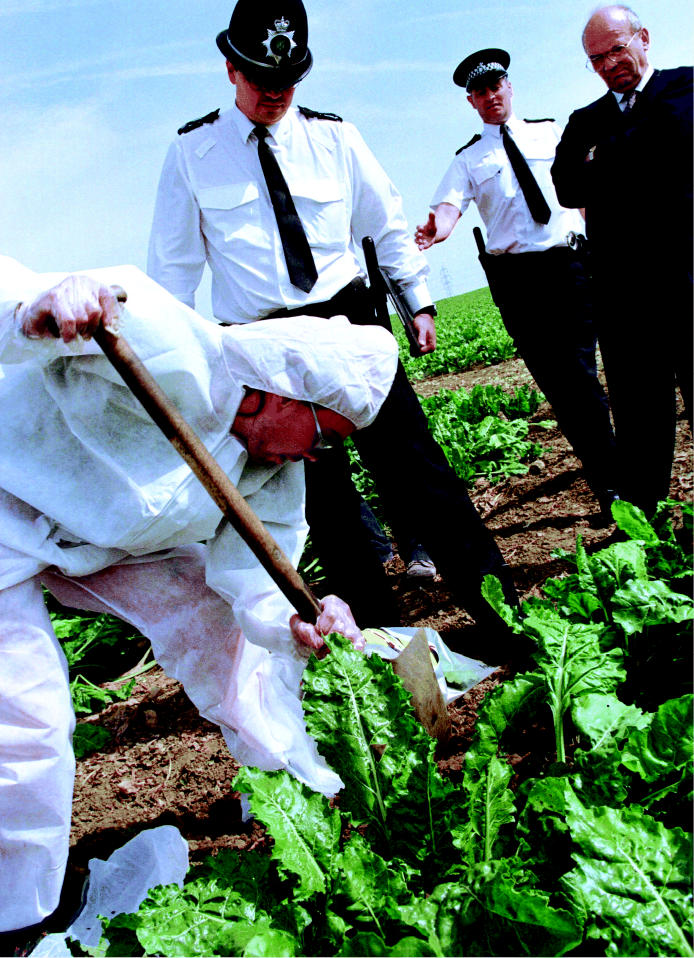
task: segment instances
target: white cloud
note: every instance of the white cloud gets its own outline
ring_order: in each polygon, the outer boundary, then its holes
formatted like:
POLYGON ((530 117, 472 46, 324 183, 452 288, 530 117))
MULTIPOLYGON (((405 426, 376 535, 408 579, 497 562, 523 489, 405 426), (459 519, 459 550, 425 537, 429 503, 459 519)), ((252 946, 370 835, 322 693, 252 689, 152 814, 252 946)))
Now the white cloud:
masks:
POLYGON ((221 70, 219 57, 192 62, 133 67, 92 73, 91 78, 107 77, 117 80, 146 79, 150 78, 163 77, 214 75, 221 75, 221 70))
POLYGON ((101 55, 97 58, 80 60, 74 59, 65 63, 52 63, 49 67, 14 73, 5 71, 0 96, 5 98, 24 90, 32 90, 39 86, 44 89, 69 84, 75 81, 83 82, 93 80, 107 79, 111 82, 182 76, 203 76, 220 72, 219 56, 187 61, 180 59, 181 44, 176 45, 158 46, 129 51, 127 56, 136 66, 109 65, 123 63, 124 55, 122 51, 106 56, 101 55), (168 58, 166 62, 143 64, 143 61, 168 58))
MULTIPOLYGON (((180 59, 180 51, 165 47, 153 47, 129 52, 128 59, 137 64, 132 66, 110 66, 109 61, 123 62, 123 53, 86 60, 73 60, 66 64, 54 63, 49 67, 18 73, 5 73, 0 91, 0 97, 6 97, 20 90, 55 87, 78 80, 82 82, 92 80, 107 79, 112 83, 170 77, 203 76, 220 75, 220 58, 214 55, 200 59, 188 60, 180 59), (143 63, 142 60, 162 59, 167 58, 166 62, 143 63)), ((435 59, 416 61, 385 60, 361 63, 353 61, 324 59, 321 63, 321 73, 366 77, 371 76, 395 76, 404 72, 444 74, 448 72, 448 67, 435 59)))

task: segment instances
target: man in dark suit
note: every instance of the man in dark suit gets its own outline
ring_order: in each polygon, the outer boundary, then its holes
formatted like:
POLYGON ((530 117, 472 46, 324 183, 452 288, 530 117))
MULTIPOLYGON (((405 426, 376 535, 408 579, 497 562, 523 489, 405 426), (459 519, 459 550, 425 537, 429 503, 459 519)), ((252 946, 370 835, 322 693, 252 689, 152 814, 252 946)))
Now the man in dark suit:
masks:
POLYGON ((648 63, 649 35, 632 9, 616 5, 599 8, 589 19, 582 36, 588 68, 595 71, 609 88, 604 96, 572 114, 557 149, 552 174, 560 204, 585 209, 599 312, 599 338, 615 427, 619 464, 619 495, 652 514, 658 500, 668 496, 676 426, 675 387, 679 384, 691 425, 692 415, 692 67, 656 70, 648 63))

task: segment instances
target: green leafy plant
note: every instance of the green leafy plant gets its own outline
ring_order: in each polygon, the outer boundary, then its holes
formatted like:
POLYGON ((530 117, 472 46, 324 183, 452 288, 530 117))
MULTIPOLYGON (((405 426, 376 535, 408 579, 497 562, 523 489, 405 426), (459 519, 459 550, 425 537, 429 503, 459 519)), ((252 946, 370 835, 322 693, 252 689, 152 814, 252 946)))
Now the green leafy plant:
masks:
POLYGON ((485 598, 514 631, 533 639, 537 648, 535 655, 544 696, 552 714, 557 762, 566 762, 564 739, 564 717, 575 699, 590 692, 612 692, 626 676, 622 667, 623 655, 619 649, 603 651, 600 644, 601 627, 592 624, 574 623, 558 614, 554 609, 544 603, 528 608, 524 615, 506 605, 498 578, 487 576, 482 591, 485 598))
POLYGON ((428 416, 433 416, 442 411, 450 418, 456 417, 473 425, 478 424, 490 416, 500 416, 508 420, 525 419, 530 418, 538 409, 543 399, 542 394, 536 389, 521 385, 510 392, 497 384, 475 385, 471 391, 442 389, 436 394, 423 400, 422 405, 428 416))
POLYGON ((118 688, 104 688, 93 683, 80 674, 77 674, 70 683, 70 690, 74 709, 76 714, 92 714, 115 701, 122 701, 130 697, 135 684, 136 678, 131 678, 118 688))
MULTIPOLYGON (((534 415, 542 401, 542 393, 523 385, 510 392, 497 385, 474 386, 471 391, 442 389, 437 395, 420 400, 433 434, 456 473, 467 483, 484 476, 494 483, 511 475, 528 473, 528 462, 542 453, 541 444, 529 438, 528 417, 534 415)), ((376 488, 370 473, 364 466, 352 442, 348 440, 346 444, 351 465, 354 485, 383 524, 388 525, 381 509, 376 488)), ((533 423, 536 428, 547 427, 547 422, 533 423)))
POLYGON ((131 627, 114 617, 104 614, 69 614, 62 611, 51 611, 52 625, 57 638, 60 642, 70 668, 88 660, 88 653, 96 651, 92 658, 93 665, 97 665, 104 655, 104 650, 113 650, 117 653, 129 641, 136 636, 131 627))
POLYGON ((80 759, 93 752, 101 749, 109 743, 112 739, 111 733, 105 728, 101 726, 86 724, 85 723, 76 725, 73 736, 73 750, 76 758, 80 759))
POLYGON ((561 941, 561 951, 580 941, 580 924, 565 910, 550 902, 550 893, 532 887, 532 876, 523 863, 498 856, 505 844, 502 832, 513 820, 514 806, 508 783, 510 771, 500 759, 470 771, 466 788, 456 787, 442 778, 433 759, 434 744, 415 719, 408 697, 388 663, 358 654, 345 640, 331 636, 331 654, 321 662, 312 659, 307 668, 304 699, 307 724, 346 786, 335 806, 285 773, 242 769, 234 784, 249 795, 251 810, 273 836, 269 864, 263 872, 256 856, 225 855, 193 872, 182 888, 155 889, 135 915, 115 917, 105 928, 110 954, 131 954, 137 949, 148 954, 260 954, 411 955, 490 954, 489 947, 510 934, 528 954, 551 954, 561 941))
MULTIPOLYGON (((50 612, 53 628, 68 662, 71 698, 76 715, 89 715, 99 711, 113 702, 126 700, 131 694, 138 676, 155 665, 149 645, 139 662, 131 666, 133 651, 142 639, 130 626, 115 617, 105 614, 74 614, 54 607, 50 612), (114 682, 108 681, 125 668, 127 672, 114 682), (89 673, 102 684, 87 677, 84 672, 89 673)), ((73 738, 73 746, 77 759, 107 744, 111 737, 107 729, 96 726, 77 724, 73 738)))
POLYGON ((440 374, 461 371, 477 365, 493 365, 513 357, 515 353, 513 342, 505 330, 498 310, 491 298, 487 287, 478 290, 441 300, 437 303, 438 315, 436 320, 437 336, 437 348, 434 352, 421 357, 411 357, 400 321, 395 317, 391 317, 393 330, 400 347, 400 355, 408 377, 412 382, 440 374))
MULTIPOLYGON (((346 786, 332 803, 285 773, 242 769, 235 782, 272 838, 269 854, 225 852, 192 869, 183 887, 155 888, 135 915, 118 915, 105 925, 105 954, 230 955, 565 955, 693 955, 691 871, 692 695, 667 697, 652 711, 623 699, 633 657, 614 607, 633 578, 640 582, 643 563, 637 550, 631 576, 625 570, 625 552, 593 555, 601 575, 610 569, 615 581, 599 578, 599 604, 583 599, 570 608, 567 594, 554 585, 558 603, 546 597, 524 604, 520 612, 504 605, 496 579, 486 579, 485 593, 512 628, 536 642, 535 668, 502 684, 483 700, 459 785, 442 778, 436 766, 433 743, 415 720, 408 696, 386 661, 362 656, 338 636, 329 637, 330 655, 321 661, 311 658, 305 673, 304 707, 308 729, 346 786), (513 788, 506 743, 545 711, 554 730, 554 754, 548 755, 541 772, 513 788)), ((588 596, 597 596, 596 576, 584 578, 588 596)), ((641 519, 630 507, 623 512, 623 525, 641 519)), ((683 627, 690 619, 678 615, 674 627, 683 627)))

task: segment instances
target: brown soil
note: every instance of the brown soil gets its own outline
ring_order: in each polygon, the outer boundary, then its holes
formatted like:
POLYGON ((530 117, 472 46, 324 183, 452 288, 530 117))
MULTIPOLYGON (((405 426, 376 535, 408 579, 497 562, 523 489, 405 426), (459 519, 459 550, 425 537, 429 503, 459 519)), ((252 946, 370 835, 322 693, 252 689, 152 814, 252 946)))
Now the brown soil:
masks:
MULTIPOLYGON (((201 719, 180 686, 156 668, 140 678, 130 697, 85 720, 110 729, 113 743, 77 763, 71 848, 63 904, 52 925, 63 929, 77 901, 90 858, 104 858, 142 829, 164 824, 176 824, 189 843, 192 862, 222 847, 246 848, 263 842, 263 829, 255 823, 243 824, 233 781, 237 767, 216 727, 201 719)), ((596 527, 597 504, 583 478, 577 459, 557 430, 537 429, 537 438, 545 450, 527 474, 493 485, 480 480, 471 491, 472 498, 512 568, 521 599, 535 593, 545 579, 568 569, 567 564, 551 557, 556 548, 573 550, 579 533, 588 547, 596 547, 613 531, 611 526, 596 527)), ((472 621, 453 603, 442 582, 435 581, 430 589, 406 589, 401 561, 396 558, 391 564, 392 583, 401 600, 407 625, 428 625, 438 630, 445 642, 454 636, 468 653, 484 659, 483 649, 465 648, 465 632, 472 621)), ((481 697, 511 673, 504 667, 449 707, 454 734, 441 754, 441 765, 455 776, 469 741, 481 697)), ((425 396, 442 388, 471 387, 477 383, 498 382, 508 386, 532 381, 520 360, 513 361, 417 383, 416 390, 425 396)), ((690 500, 692 495, 691 438, 687 426, 680 420, 671 492, 673 499, 690 500)), ((549 407, 543 405, 534 420, 550 419, 549 407)), ((528 752, 512 757, 513 763, 523 763, 528 752)))

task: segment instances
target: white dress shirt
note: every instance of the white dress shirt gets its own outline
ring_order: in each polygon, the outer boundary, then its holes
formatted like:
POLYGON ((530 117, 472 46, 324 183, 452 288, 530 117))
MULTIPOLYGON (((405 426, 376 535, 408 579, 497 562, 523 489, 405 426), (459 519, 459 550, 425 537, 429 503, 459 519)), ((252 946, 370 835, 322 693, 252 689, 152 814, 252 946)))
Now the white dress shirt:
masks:
POLYGON ((435 192, 431 205, 432 209, 444 202, 453 205, 463 214, 473 200, 476 204, 487 231, 487 252, 492 254, 540 251, 565 244, 568 232, 585 232, 584 222, 577 210, 569 210, 559 205, 551 176, 551 166, 554 160, 556 146, 561 136, 561 128, 552 121, 529 122, 512 115, 506 125, 526 160, 552 212, 548 225, 539 224, 532 217, 503 145, 500 126, 484 123, 481 137, 458 153, 435 192))
POLYGON ((352 123, 305 118, 295 107, 269 129, 268 145, 275 154, 296 205, 316 263, 318 280, 309 294, 297 289, 289 280, 274 212, 260 165, 252 122, 235 106, 213 122, 182 135, 171 145, 162 170, 150 242, 148 273, 178 298, 191 306, 206 260, 212 271, 212 308, 219 322, 250 322, 283 307, 290 308, 326 301, 362 272, 356 252, 366 234, 374 238, 380 263, 399 284, 413 312, 433 303, 425 281, 429 267, 411 238, 398 193, 352 123))

